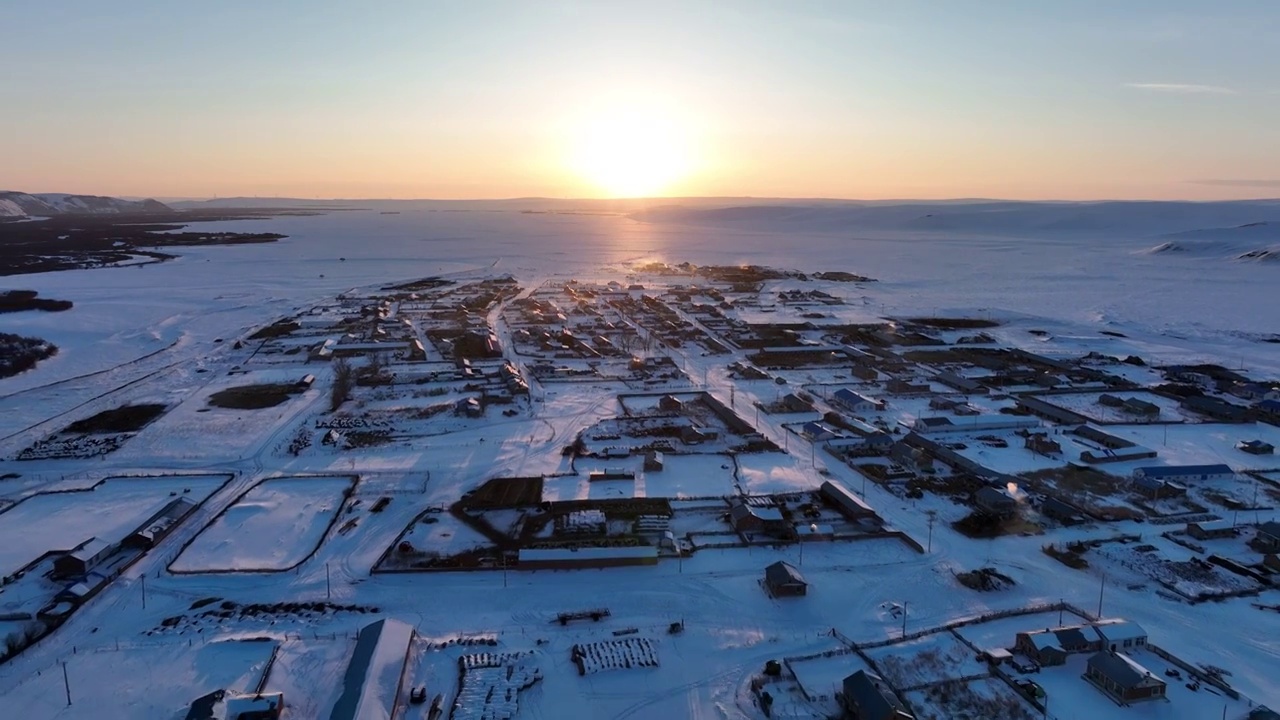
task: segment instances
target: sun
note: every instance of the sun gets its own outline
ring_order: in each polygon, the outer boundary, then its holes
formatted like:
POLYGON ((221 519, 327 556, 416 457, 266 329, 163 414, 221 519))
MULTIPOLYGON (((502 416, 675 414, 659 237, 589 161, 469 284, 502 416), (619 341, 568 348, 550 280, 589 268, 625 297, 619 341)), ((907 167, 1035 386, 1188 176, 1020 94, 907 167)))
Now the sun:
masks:
POLYGON ((693 166, 693 152, 690 128, 674 113, 655 103, 634 103, 616 106, 588 114, 579 124, 571 139, 570 169, 583 180, 608 196, 626 198, 658 196, 689 175, 693 166))

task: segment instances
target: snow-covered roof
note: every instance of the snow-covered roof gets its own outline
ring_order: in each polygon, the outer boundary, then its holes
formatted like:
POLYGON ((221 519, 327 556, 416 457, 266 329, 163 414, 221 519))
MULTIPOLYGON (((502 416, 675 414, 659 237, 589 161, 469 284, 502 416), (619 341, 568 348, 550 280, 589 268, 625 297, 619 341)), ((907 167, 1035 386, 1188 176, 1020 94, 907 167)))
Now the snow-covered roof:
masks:
POLYGON ((1127 640, 1145 639, 1147 635, 1146 631, 1137 623, 1125 620, 1115 620, 1117 621, 1103 622, 1094 626, 1105 643, 1121 643, 1127 640))
POLYGON ((395 619, 385 618, 364 627, 360 632, 343 681, 343 691, 330 716, 331 720, 390 720, 409 648, 415 631, 413 627, 395 619))

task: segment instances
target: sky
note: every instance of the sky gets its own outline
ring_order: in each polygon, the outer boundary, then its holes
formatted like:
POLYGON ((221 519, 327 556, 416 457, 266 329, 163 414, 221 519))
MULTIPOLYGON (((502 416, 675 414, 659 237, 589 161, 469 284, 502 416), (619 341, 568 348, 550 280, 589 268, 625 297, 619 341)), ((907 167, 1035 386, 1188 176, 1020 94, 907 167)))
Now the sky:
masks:
POLYGON ((1213 199, 1280 196, 1280 7, 1274 0, 1038 0, 630 2, 624 0, 495 2, 305 0, 186 2, 130 0, 5 0, 0 21, 0 189, 174 198, 243 195, 342 198, 450 198, 668 196, 828 197, 832 198, 1213 199))

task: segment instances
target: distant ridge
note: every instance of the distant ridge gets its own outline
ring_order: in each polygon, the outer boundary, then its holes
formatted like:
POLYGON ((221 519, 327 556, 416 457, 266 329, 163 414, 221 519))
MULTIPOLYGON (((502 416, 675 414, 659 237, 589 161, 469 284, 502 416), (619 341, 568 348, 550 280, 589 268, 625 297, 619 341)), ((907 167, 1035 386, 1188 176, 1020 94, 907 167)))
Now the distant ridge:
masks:
POLYGON ((102 196, 49 193, 34 194, 12 191, 0 191, 0 217, 10 218, 43 217, 82 214, 157 213, 173 213, 169 206, 151 199, 136 201, 102 196))

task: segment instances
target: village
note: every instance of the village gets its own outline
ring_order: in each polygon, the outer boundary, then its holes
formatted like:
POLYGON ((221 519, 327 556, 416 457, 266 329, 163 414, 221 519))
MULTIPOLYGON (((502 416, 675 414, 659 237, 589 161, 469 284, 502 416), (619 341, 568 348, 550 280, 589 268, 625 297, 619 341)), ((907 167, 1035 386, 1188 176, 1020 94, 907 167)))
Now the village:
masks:
POLYGON ((729 660, 708 687, 749 717, 921 720, 928 718, 1280 718, 1234 685, 1229 661, 1195 654, 1203 617, 1273 620, 1280 608, 1280 459, 1280 379, 1212 363, 1167 363, 1108 337, 1089 347, 1054 341, 1051 331, 996 314, 876 318, 856 301, 876 280, 858 274, 644 261, 603 269, 598 277, 433 277, 353 290, 219 340, 203 362, 105 391, 91 402, 1 439, 0 662, 39 673, 3 686, 10 697, 73 696, 74 675, 156 654, 209 668, 151 698, 187 718, 518 718, 550 695, 603 703, 599 716, 646 717, 643 691, 620 691, 645 673, 675 682, 687 664, 713 652, 729 660), (742 640, 716 603, 769 630, 742 640), (882 590, 924 576, 933 591, 882 590), (446 613, 451 602, 469 603, 475 614, 446 613), (114 622, 127 637, 93 637, 114 622))

